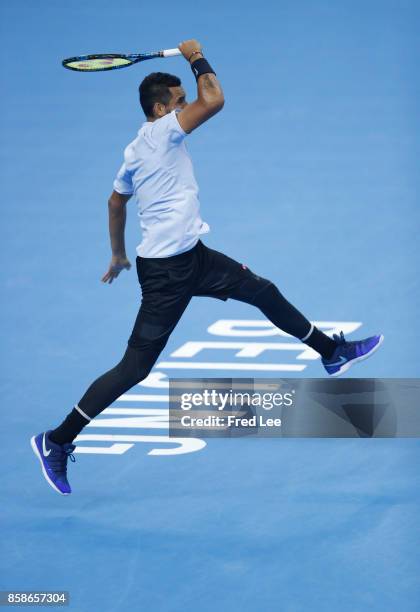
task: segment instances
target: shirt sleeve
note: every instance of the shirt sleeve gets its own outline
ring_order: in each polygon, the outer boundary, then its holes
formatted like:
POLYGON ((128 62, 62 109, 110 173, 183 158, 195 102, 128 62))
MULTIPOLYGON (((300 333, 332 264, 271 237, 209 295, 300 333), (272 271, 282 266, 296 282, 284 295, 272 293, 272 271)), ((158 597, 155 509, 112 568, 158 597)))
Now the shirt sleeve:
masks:
POLYGON ((166 142, 169 144, 180 144, 184 139, 187 134, 182 128, 178 120, 177 116, 181 109, 176 109, 153 123, 152 134, 153 139, 162 142, 166 142))
POLYGON ((181 109, 176 109, 169 114, 170 118, 169 127, 169 131, 171 140, 178 142, 182 141, 187 135, 187 134, 183 129, 180 124, 177 116, 181 109))
POLYGON ((113 183, 113 187, 115 191, 122 195, 133 195, 133 190, 132 177, 126 166, 125 161, 120 168, 115 179, 113 183))

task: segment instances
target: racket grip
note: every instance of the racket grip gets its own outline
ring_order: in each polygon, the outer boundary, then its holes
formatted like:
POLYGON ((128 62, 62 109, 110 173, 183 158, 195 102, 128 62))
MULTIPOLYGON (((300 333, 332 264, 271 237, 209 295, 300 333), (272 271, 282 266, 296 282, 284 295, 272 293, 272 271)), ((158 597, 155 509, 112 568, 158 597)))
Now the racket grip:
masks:
POLYGON ((181 51, 177 48, 176 49, 172 49, 164 50, 162 52, 163 57, 169 57, 181 55, 181 51))

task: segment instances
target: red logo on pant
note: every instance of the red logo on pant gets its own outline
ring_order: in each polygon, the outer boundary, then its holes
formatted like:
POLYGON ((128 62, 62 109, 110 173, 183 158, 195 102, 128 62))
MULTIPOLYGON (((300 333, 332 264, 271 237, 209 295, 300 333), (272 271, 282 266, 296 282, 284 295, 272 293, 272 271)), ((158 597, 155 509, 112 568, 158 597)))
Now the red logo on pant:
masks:
POLYGON ((242 263, 242 267, 245 271, 247 268, 247 266, 243 264, 242 263))

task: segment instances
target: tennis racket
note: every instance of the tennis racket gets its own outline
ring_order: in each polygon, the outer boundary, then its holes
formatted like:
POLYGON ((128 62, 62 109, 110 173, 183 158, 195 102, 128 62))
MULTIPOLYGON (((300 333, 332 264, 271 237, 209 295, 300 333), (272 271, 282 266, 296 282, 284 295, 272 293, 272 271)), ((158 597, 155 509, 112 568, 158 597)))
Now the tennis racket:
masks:
POLYGON ((139 62, 160 57, 169 57, 181 55, 181 51, 178 48, 140 54, 105 54, 83 55, 62 60, 62 65, 66 68, 71 70, 87 72, 110 70, 118 69, 128 67, 139 62))

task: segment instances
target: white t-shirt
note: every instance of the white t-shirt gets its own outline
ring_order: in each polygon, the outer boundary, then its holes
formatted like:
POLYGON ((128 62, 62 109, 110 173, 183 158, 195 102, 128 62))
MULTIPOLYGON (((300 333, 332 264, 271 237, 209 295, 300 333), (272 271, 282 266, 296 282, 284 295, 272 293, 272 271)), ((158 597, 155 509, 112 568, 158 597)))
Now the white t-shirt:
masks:
POLYGON ((167 257, 181 253, 193 248, 198 241, 200 235, 210 231, 209 225, 201 220, 199 209, 198 186, 195 179, 192 162, 184 141, 186 133, 181 127, 176 116, 178 109, 153 122, 146 121, 141 127, 136 138, 124 150, 124 161, 113 184, 114 190, 121 194, 134 194, 137 202, 143 241, 137 248, 137 252, 140 257, 153 258, 167 257))

